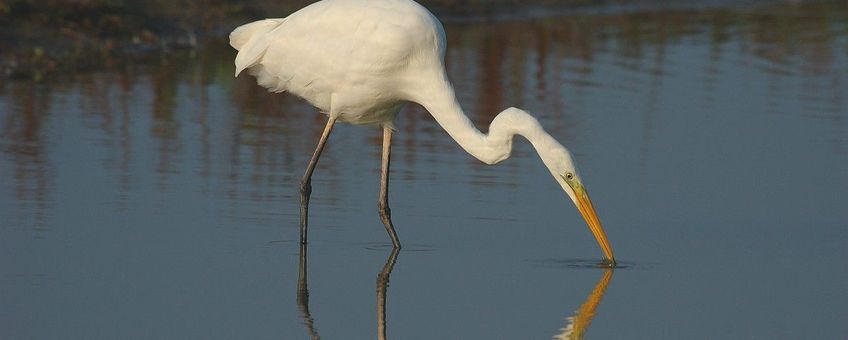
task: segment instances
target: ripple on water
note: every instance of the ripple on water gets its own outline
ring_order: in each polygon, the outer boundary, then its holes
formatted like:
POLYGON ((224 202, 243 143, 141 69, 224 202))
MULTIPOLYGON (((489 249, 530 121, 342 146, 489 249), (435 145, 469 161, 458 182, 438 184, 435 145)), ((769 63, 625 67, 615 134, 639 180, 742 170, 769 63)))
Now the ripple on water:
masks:
MULTIPOLYGON (((590 259, 577 259, 573 258, 567 259, 562 259, 551 258, 547 259, 534 259, 526 260, 524 261, 539 267, 548 268, 582 269, 603 269, 610 268, 609 262, 606 260, 590 259)), ((630 262, 617 261, 615 269, 644 269, 649 267, 647 265, 630 262)))
MULTIPOLYGON (((401 251, 404 252, 430 252, 435 250, 435 247, 433 245, 425 244, 403 244, 401 251)), ((384 251, 393 249, 393 245, 388 242, 368 242, 360 244, 367 250, 378 251, 384 251)))

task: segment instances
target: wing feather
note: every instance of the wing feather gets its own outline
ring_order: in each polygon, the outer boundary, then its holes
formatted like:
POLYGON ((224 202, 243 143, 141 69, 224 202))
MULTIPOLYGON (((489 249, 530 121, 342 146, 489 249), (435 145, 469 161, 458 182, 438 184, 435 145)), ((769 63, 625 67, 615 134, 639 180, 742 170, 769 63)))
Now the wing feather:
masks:
POLYGON ((271 42, 270 33, 284 22, 285 18, 279 19, 267 19, 258 21, 243 25, 235 29, 230 35, 230 45, 239 51, 235 60, 236 69, 235 74, 237 76, 245 69, 254 65, 261 59, 271 42))

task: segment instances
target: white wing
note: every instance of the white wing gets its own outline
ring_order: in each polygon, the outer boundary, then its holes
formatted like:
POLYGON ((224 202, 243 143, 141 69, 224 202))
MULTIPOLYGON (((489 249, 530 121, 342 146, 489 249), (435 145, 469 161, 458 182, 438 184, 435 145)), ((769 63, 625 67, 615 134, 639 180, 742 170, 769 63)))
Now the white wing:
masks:
POLYGON ((258 21, 243 25, 235 29, 230 35, 230 45, 234 48, 239 51, 235 61, 236 66, 235 77, 243 70, 254 65, 263 55, 269 44, 268 37, 268 33, 279 26, 286 18, 281 19, 267 19, 258 21))

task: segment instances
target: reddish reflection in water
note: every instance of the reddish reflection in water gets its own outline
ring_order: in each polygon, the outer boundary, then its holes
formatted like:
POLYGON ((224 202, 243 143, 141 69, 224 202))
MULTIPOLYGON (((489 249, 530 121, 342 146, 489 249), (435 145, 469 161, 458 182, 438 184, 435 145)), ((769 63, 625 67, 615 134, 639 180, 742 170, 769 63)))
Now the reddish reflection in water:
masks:
POLYGON ((47 147, 48 142, 44 126, 48 118, 42 116, 50 113, 49 102, 42 90, 43 86, 35 84, 17 84, 9 89, 4 89, 8 94, 2 119, 2 128, 0 132, 4 142, 2 142, 4 178, 8 192, 3 192, 4 201, 12 205, 22 214, 21 218, 31 218, 32 228, 38 232, 45 228, 45 217, 53 201, 51 194, 52 168, 48 162, 47 147))

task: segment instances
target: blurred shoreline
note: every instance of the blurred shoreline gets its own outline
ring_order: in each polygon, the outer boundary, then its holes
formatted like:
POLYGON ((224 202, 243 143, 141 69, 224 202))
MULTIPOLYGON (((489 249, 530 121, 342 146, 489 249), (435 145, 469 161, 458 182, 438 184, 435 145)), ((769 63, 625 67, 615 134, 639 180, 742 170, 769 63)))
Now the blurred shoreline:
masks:
MULTIPOLYGON (((0 0, 0 78, 42 80, 46 74, 115 68, 125 64, 177 52, 191 51, 211 44, 220 44, 234 27, 253 20, 268 17, 283 17, 313 2, 304 0, 280 1, 255 0, 242 2, 222 0, 165 1, 155 0, 145 2, 122 0, 0 0)), ((632 1, 547 0, 528 2, 510 0, 481 1, 429 0, 420 2, 447 24, 475 21, 510 21, 539 20, 567 16, 613 16, 612 20, 627 21, 626 25, 639 25, 641 21, 672 22, 683 14, 689 17, 701 11, 727 17, 729 10, 755 15, 761 7, 788 7, 787 14, 792 14, 792 7, 813 3, 845 8, 841 1, 733 1, 723 0, 701 1, 682 0, 674 1, 640 0, 632 1)))

